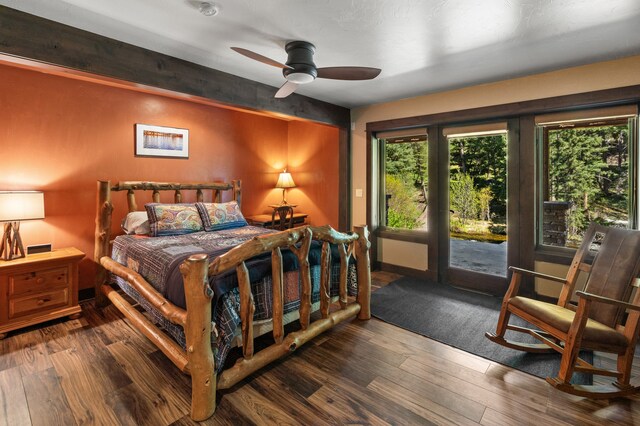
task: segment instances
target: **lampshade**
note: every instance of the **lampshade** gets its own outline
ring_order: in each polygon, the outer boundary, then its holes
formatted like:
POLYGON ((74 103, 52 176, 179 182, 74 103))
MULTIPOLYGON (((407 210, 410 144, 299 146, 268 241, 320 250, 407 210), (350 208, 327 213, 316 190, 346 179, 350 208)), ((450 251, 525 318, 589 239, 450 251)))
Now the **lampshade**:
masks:
POLYGON ((279 174, 279 177, 276 186, 276 188, 292 188, 296 186, 294 182, 290 173, 285 171, 279 174))
POLYGON ((38 219, 44 219, 44 199, 43 192, 37 191, 0 191, 0 222, 18 221, 38 219))

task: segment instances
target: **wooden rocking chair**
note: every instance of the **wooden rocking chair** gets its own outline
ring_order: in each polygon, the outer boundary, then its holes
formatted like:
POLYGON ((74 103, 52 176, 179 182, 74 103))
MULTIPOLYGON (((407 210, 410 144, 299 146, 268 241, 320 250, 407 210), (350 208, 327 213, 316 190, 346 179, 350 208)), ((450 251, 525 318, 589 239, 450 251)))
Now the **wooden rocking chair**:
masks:
POLYGON ((495 334, 487 332, 485 336, 494 342, 510 348, 531 352, 545 352, 556 351, 562 354, 561 364, 558 376, 546 378, 548 383, 565 392, 594 399, 619 397, 634 393, 638 388, 630 384, 631 369, 639 331, 640 307, 640 291, 633 292, 640 269, 640 231, 612 228, 591 224, 572 262, 566 279, 555 277, 510 266, 512 273, 510 285, 504 298, 495 334), (557 305, 523 297, 517 295, 522 275, 539 277, 561 283, 563 287, 557 305), (581 348, 617 354, 617 370, 596 368, 577 356, 581 348), (606 385, 572 385, 570 381, 574 371, 617 378, 613 383, 606 385), (543 344, 529 344, 510 341, 504 338, 506 330, 526 333, 540 340, 543 344), (578 300, 577 305, 570 301, 580 272, 588 272, 589 276, 584 291, 577 291, 578 300), (508 324, 511 313, 534 325, 541 330, 535 330, 508 324))

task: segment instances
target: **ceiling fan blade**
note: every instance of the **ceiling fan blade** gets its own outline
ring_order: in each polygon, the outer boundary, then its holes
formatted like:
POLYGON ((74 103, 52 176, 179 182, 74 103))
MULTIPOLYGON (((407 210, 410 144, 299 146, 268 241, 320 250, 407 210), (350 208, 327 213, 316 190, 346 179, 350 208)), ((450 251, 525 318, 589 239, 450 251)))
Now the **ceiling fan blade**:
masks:
POLYGON ((317 78, 321 78, 343 80, 368 80, 377 77, 380 73, 382 69, 366 67, 351 67, 348 66, 344 67, 326 67, 317 69, 317 78))
POLYGON ((286 81, 277 92, 274 97, 277 98, 284 98, 288 96, 296 90, 299 85, 295 83, 288 81, 286 81))
POLYGON ((235 47, 231 47, 232 50, 243 55, 247 57, 263 63, 269 65, 279 68, 287 68, 294 69, 289 66, 249 50, 243 48, 235 47))

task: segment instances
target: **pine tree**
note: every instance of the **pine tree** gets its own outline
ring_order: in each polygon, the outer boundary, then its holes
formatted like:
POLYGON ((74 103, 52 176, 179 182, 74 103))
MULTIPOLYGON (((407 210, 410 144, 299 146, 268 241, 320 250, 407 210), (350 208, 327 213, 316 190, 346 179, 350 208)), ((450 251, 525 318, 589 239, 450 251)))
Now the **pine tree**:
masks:
POLYGON ((453 177, 456 172, 467 173, 473 177, 477 188, 488 187, 493 195, 491 202, 491 210, 501 215, 506 215, 506 180, 507 140, 505 134, 495 135, 450 139, 450 173, 453 177))
POLYGON ((414 142, 390 143, 385 145, 385 195, 388 196, 387 226, 408 229, 414 229, 424 225, 420 217, 426 208, 428 174, 427 165, 427 142, 414 142))
POLYGON ((551 200, 568 201, 572 203, 573 207, 569 216, 569 223, 572 233, 576 234, 586 228, 590 219, 590 203, 599 191, 598 180, 607 167, 602 155, 607 150, 602 144, 602 139, 593 129, 560 129, 549 131, 549 194, 551 200))

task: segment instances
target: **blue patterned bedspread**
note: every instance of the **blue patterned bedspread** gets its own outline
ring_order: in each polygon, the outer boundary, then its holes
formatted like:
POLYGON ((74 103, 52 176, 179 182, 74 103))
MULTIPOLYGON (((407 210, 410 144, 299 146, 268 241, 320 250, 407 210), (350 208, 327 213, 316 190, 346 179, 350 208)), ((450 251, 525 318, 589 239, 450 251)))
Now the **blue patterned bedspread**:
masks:
MULTIPOLYGON (((185 308, 184 284, 178 266, 192 254, 207 253, 210 261, 234 247, 256 236, 275 232, 264 228, 246 226, 239 228, 209 232, 200 232, 184 235, 157 237, 126 235, 116 237, 113 245, 112 258, 140 274, 167 299, 179 307, 185 308)), ((214 292, 213 307, 213 319, 218 329, 218 338, 213 342, 217 371, 221 370, 231 346, 235 330, 240 323, 239 308, 239 295, 237 287, 237 275, 234 269, 209 279, 214 292)), ((254 320, 271 319, 271 257, 268 253, 246 262, 249 269, 251 285, 256 308, 254 320)), ((288 250, 283 250, 284 288, 284 313, 299 309, 299 296, 300 288, 296 257, 288 250)), ((141 304, 153 317, 161 325, 185 348, 186 344, 183 328, 169 322, 150 305, 123 279, 115 277, 114 281, 128 294, 141 304)), ((312 302, 319 301, 320 261, 320 244, 314 240, 309 257, 312 281, 312 302)), ((336 250, 332 247, 331 295, 337 295, 339 279, 339 257, 336 250)), ((349 265, 349 293, 356 294, 356 281, 355 265, 349 265)))
MULTIPOLYGON (((143 276, 147 281, 167 299, 181 308, 186 308, 183 282, 178 266, 191 255, 201 253, 206 253, 210 261, 234 247, 257 236, 275 232, 269 229, 250 226, 210 232, 199 232, 183 235, 159 237, 153 237, 130 235, 123 235, 116 237, 113 245, 112 258, 143 276)), ((216 278, 212 286, 216 298, 215 302, 234 285, 224 286, 223 279, 228 277, 233 281, 235 274, 233 270, 216 278)))

